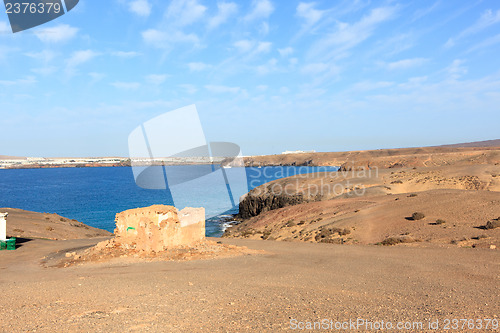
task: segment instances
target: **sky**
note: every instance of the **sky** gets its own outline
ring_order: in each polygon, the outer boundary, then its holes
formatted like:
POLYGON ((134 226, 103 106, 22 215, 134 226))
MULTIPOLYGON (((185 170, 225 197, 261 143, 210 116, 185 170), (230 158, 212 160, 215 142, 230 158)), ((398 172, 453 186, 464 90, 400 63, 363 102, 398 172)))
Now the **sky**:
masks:
POLYGON ((82 0, 72 11, 39 27, 13 34, 3 7, 0 16, 0 155, 27 156, 128 156, 128 135, 144 122, 166 112, 192 104, 196 105, 207 141, 228 141, 240 145, 243 155, 275 154, 287 150, 337 151, 422 146, 495 139, 500 138, 500 2, 496 0, 470 1, 377 1, 359 0, 337 1, 250 0, 246 1, 160 0, 82 0))

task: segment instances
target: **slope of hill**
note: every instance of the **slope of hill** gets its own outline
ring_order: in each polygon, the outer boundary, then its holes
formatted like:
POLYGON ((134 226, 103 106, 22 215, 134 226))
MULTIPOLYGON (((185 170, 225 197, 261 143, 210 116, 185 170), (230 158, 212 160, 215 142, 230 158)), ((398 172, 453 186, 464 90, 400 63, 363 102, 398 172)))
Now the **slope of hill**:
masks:
POLYGON ((441 145, 438 147, 447 147, 451 148, 468 147, 500 147, 500 139, 495 139, 497 140, 476 141, 478 142, 461 143, 455 144, 441 145))
POLYGON ((88 226, 81 222, 69 219, 56 214, 44 213, 40 213, 11 208, 0 208, 0 212, 9 214, 7 218, 7 237, 25 238, 29 239, 34 238, 40 238, 57 240, 70 239, 80 239, 87 238, 111 236, 110 232, 88 226))

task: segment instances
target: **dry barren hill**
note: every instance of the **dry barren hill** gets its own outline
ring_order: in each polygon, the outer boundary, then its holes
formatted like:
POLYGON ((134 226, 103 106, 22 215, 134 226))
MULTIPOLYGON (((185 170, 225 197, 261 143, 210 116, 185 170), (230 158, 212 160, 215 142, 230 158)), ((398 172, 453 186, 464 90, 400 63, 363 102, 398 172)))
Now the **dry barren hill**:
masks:
POLYGON ((244 222, 227 230, 225 237, 236 237, 284 240, 290 241, 332 242, 341 244, 406 243, 420 244, 432 242, 480 247, 499 247, 500 229, 496 228, 500 222, 500 148, 431 148, 354 152, 339 172, 327 172, 296 176, 277 180, 254 189, 244 197, 240 204, 240 216, 244 222), (411 217, 415 213, 419 213, 416 218, 411 217))
POLYGON ((69 219, 56 214, 44 213, 40 213, 11 208, 0 208, 0 212, 8 212, 7 223, 7 236, 12 237, 32 239, 33 238, 40 238, 57 240, 72 239, 80 239, 87 238, 111 236, 110 232, 88 226, 81 222, 69 219))
POLYGON ((469 143, 447 146, 371 150, 340 152, 326 152, 259 156, 245 157, 245 166, 284 165, 335 166, 342 166, 346 168, 350 168, 358 166, 376 166, 381 168, 400 167, 436 166, 454 164, 466 164, 489 163, 494 160, 499 160, 500 140, 491 140, 477 143, 469 143))
POLYGON ((498 140, 490 140, 474 142, 465 143, 442 145, 439 147, 500 147, 500 139, 496 139, 498 140))

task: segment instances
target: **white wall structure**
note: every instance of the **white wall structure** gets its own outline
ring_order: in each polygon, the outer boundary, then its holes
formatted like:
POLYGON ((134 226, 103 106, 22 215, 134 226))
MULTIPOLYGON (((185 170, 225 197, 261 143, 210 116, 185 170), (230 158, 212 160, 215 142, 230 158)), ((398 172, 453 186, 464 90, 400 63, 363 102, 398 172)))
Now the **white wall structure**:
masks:
POLYGON ((6 231, 6 221, 8 214, 9 213, 0 213, 0 240, 5 241, 7 240, 6 231))

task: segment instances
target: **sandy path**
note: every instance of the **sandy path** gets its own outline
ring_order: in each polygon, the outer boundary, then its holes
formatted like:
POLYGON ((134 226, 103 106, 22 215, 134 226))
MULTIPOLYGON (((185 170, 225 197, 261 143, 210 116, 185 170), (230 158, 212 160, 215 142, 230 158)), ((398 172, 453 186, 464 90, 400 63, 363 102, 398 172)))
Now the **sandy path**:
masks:
POLYGON ((92 264, 62 269, 56 268, 42 268, 38 263, 41 257, 48 252, 82 246, 92 241, 31 241, 16 251, 0 253, 0 283, 2 290, 0 305, 0 331, 91 331, 234 332, 251 331, 272 332, 290 328, 290 319, 307 320, 311 321, 326 318, 336 320, 363 318, 370 320, 411 321, 465 317, 480 318, 497 316, 499 312, 499 281, 500 263, 498 252, 482 249, 351 246, 247 240, 221 239, 224 243, 249 246, 250 248, 267 250, 270 254, 184 262, 120 263, 92 264))

